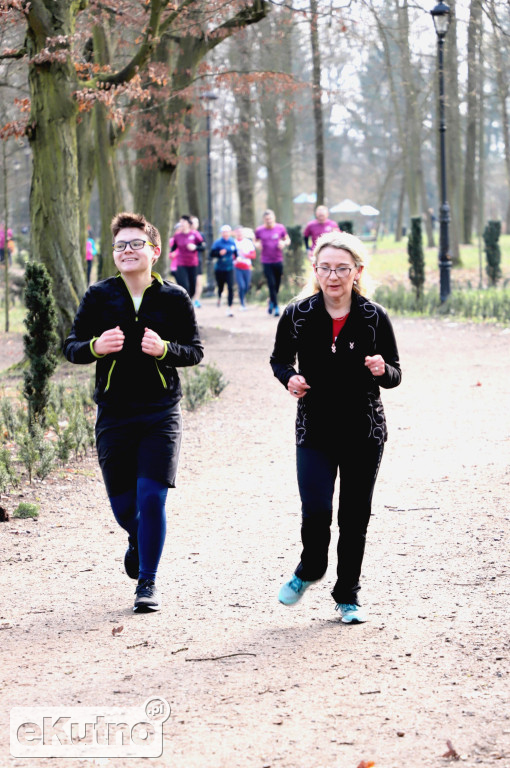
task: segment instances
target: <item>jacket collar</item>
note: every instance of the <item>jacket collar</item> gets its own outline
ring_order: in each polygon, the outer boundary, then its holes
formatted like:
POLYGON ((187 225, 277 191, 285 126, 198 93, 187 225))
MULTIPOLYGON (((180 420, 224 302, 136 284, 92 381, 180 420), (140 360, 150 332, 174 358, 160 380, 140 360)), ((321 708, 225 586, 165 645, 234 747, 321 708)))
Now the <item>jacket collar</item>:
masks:
MULTIPOLYGON (((163 284, 163 279, 160 274, 154 271, 151 271, 151 276, 161 284, 163 284)), ((115 276, 115 277, 119 277, 123 278, 120 272, 117 272, 115 276)))

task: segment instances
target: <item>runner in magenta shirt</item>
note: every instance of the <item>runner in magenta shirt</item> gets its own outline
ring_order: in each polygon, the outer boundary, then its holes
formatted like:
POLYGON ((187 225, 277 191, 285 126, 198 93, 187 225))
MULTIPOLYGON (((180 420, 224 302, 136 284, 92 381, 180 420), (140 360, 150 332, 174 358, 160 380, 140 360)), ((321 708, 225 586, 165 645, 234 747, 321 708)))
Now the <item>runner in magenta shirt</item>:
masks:
POLYGON ((190 217, 186 216, 182 216, 179 222, 180 229, 175 232, 174 237, 174 242, 176 246, 177 254, 177 266, 194 267, 198 267, 199 262, 197 248, 205 240, 200 233, 192 229, 191 224, 190 217))
POLYGON ((338 224, 329 218, 329 212, 327 206, 319 205, 316 209, 316 219, 307 224, 303 233, 303 238, 309 257, 312 258, 313 251, 317 240, 323 233, 339 230, 338 224))
POLYGON ((278 305, 278 295, 283 269, 283 249, 290 244, 290 239, 286 230, 282 224, 277 223, 274 212, 268 209, 263 213, 263 220, 264 224, 256 229, 255 234, 256 239, 255 244, 256 248, 261 250, 261 261, 269 290, 269 297, 268 310, 269 314, 273 314, 277 317, 280 313, 278 305))
POLYGON ((176 277, 178 284, 186 290, 192 299, 195 293, 199 261, 198 251, 205 240, 198 231, 192 229, 191 221, 191 217, 185 215, 180 217, 179 228, 174 234, 173 238, 174 242, 172 247, 177 253, 176 266, 177 264, 176 277))

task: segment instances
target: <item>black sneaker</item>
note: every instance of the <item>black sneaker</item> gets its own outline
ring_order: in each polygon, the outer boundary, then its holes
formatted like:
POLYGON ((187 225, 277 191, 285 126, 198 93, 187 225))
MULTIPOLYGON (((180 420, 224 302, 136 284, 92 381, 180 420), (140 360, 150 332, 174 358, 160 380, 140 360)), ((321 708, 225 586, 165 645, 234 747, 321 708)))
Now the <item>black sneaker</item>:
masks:
POLYGON ((130 542, 126 551, 124 559, 124 565, 126 573, 131 579, 138 579, 139 573, 139 555, 137 547, 130 542))
POLYGON ((160 608, 160 597, 154 581, 150 579, 140 579, 135 592, 135 600, 133 610, 135 612, 147 612, 158 611, 160 608))

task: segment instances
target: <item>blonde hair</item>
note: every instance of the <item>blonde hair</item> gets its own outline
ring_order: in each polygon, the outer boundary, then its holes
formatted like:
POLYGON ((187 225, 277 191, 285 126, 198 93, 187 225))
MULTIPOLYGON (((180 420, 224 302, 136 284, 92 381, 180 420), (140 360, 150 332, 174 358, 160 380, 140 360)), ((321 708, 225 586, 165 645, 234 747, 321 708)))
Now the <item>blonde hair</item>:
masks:
MULTIPOLYGON (((353 286, 353 292, 367 296, 368 288, 365 273, 368 262, 368 256, 363 242, 355 236, 347 232, 339 231, 333 231, 324 234, 319 237, 314 248, 312 260, 313 265, 317 265, 319 256, 322 250, 327 247, 332 247, 339 250, 344 250, 350 253, 355 263, 356 268, 364 267, 363 271, 357 281, 353 286)), ((314 270, 310 278, 297 297, 297 300, 303 299, 320 292, 320 286, 314 270)))

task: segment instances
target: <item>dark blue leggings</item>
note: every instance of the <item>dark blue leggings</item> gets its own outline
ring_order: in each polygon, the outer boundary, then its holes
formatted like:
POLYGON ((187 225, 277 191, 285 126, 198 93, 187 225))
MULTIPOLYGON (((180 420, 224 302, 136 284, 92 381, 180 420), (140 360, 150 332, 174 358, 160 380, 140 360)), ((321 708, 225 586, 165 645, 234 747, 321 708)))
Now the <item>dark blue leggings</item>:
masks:
POLYGON ((238 286, 239 298, 241 306, 245 306, 244 299, 249 290, 251 282, 251 271, 238 268, 237 267, 235 271, 237 284, 238 286))
POLYGON ((264 263, 263 268, 269 291, 269 298, 274 308, 278 305, 278 294, 283 272, 283 262, 278 262, 276 263, 264 263))
POLYGON ((139 477, 136 487, 116 496, 110 497, 111 506, 115 517, 119 525, 128 532, 130 543, 138 547, 140 560, 139 579, 155 579, 164 544, 166 532, 166 521, 165 504, 168 490, 167 486, 149 478, 139 477))
POLYGON ((340 494, 338 512, 337 579, 332 595, 337 603, 358 604, 359 582, 365 547, 366 534, 371 512, 372 496, 384 446, 368 440, 363 444, 354 444, 349 439, 343 443, 339 438, 339 447, 325 449, 297 446, 297 476, 302 505, 302 517, 301 534, 303 549, 300 562, 295 572, 302 580, 313 581, 322 578, 328 566, 328 551, 331 535, 331 527, 333 512, 333 499, 336 477, 340 473, 340 494))

